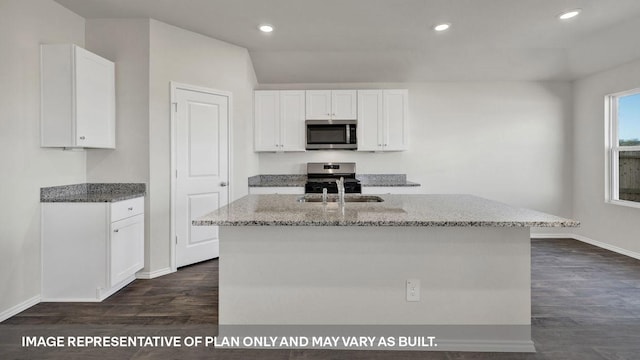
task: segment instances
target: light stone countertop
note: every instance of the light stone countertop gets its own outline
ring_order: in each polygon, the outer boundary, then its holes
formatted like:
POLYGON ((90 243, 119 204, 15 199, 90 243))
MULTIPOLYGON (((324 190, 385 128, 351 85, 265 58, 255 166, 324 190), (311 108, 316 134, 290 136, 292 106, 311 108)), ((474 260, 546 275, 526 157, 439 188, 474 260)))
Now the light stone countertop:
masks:
MULTIPOLYGON (((307 175, 295 174, 282 174, 280 175, 256 175, 248 178, 248 183, 249 187, 304 187, 307 180, 307 175)), ((406 174, 356 174, 356 178, 361 181, 362 187, 420 187, 418 183, 407 181, 406 174)))
POLYGON ((375 203, 347 203, 343 206, 337 203, 326 204, 297 201, 302 195, 248 195, 194 221, 193 225, 248 226, 431 226, 454 227, 578 227, 580 222, 532 210, 515 207, 498 202, 470 195, 379 195, 385 202, 375 203))
POLYGON ((116 202, 144 196, 146 195, 146 184, 142 183, 83 183, 79 184, 75 184, 40 188, 40 202, 83 202, 87 203, 94 202, 116 202))

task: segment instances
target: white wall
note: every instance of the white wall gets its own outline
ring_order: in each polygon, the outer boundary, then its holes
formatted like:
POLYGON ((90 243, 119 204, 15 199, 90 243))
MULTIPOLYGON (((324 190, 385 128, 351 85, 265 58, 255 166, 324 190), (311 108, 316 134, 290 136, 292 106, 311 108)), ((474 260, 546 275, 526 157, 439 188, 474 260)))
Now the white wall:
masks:
POLYGON ((583 223, 577 233, 590 239, 640 254, 639 230, 638 223, 640 217, 640 209, 626 207, 605 203, 605 121, 604 98, 608 94, 640 87, 640 60, 581 79, 574 84, 574 136, 575 140, 574 153, 574 217, 583 223))
POLYGON ((86 21, 85 46, 89 50, 116 63, 116 150, 96 149, 87 152, 87 181, 92 182, 147 182, 149 175, 149 48, 149 19, 90 19, 86 21))
POLYGON ((170 267, 170 85, 172 81, 232 92, 233 130, 231 200, 238 198, 247 193, 247 177, 257 173, 257 155, 252 152, 252 117, 253 90, 256 84, 256 78, 250 58, 246 49, 185 30, 151 19, 150 26, 150 122, 149 127, 150 179, 149 190, 150 200, 151 272, 170 267))
POLYGON ((260 89, 320 88, 409 88, 410 151, 390 153, 366 153, 347 151, 312 151, 304 153, 260 153, 260 174, 304 173, 306 161, 356 161, 358 173, 406 173, 409 180, 421 183, 424 193, 469 193, 570 218, 572 212, 571 173, 571 85, 566 82, 442 82, 437 83, 373 84, 301 84, 261 85, 260 89))
POLYGON ((43 43, 75 43, 82 46, 84 42, 84 19, 50 0, 2 0, 0 5, 0 199, 2 203, 0 210, 0 322, 12 307, 40 295, 40 211, 39 194, 41 187, 85 182, 85 152, 74 152, 40 148, 40 96, 39 45, 43 43))
MULTIPOLYGON (((116 84, 116 150, 94 149, 87 151, 87 182, 122 182, 149 183, 149 77, 150 19, 90 19, 86 21, 85 44, 87 49, 115 62, 116 84)), ((150 260, 150 221, 148 215, 145 219, 145 262, 147 268, 143 271, 148 271, 150 260)), ((145 199, 147 213, 149 210, 149 195, 145 199)))

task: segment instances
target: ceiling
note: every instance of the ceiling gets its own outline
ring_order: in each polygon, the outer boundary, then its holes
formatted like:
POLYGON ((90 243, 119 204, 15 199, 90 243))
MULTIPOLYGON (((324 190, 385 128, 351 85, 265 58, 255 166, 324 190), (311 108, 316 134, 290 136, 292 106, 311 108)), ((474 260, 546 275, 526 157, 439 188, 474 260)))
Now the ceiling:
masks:
POLYGON ((577 78, 640 58, 640 45, 634 35, 640 33, 640 1, 634 0, 320 0, 55 0, 85 18, 150 18, 247 48, 250 53, 259 83, 417 82, 422 81, 543 80, 565 80, 577 78), (580 7, 582 11, 579 17, 561 22, 557 17, 562 11, 580 7), (452 23, 451 30, 436 34, 431 28, 442 21, 452 23), (273 24, 275 31, 270 34, 259 33, 257 26, 263 23, 273 24))

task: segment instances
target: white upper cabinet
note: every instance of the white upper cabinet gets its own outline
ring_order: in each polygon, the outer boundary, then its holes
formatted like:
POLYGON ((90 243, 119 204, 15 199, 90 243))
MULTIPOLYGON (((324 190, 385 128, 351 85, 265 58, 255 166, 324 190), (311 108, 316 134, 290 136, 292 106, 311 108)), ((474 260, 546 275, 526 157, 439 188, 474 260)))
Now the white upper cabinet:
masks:
POLYGON ((330 119, 332 111, 331 104, 331 90, 306 90, 306 119, 311 120, 315 120, 330 119))
POLYGON ((254 145, 255 151, 276 151, 280 150, 280 128, 279 91, 254 91, 254 145))
POLYGON ((401 90, 358 90, 358 151, 402 151, 408 149, 408 92, 405 88, 401 90))
POLYGON ((408 90, 383 90, 383 141, 384 151, 399 151, 408 150, 408 90))
POLYGON ((353 120, 357 119, 357 90, 332 90, 331 97, 332 119, 349 120, 353 120))
POLYGON ((305 151, 305 91, 254 91, 254 143, 255 151, 260 152, 291 151, 305 151))
POLYGON ((114 63, 75 45, 69 44, 41 45, 41 147, 97 148, 115 148, 115 68, 114 63))
POLYGON ((332 119, 341 120, 355 120, 357 117, 357 90, 306 90, 306 119, 311 120, 328 120, 332 119))
POLYGON ((305 139, 305 91, 280 91, 280 126, 281 150, 286 151, 305 151, 306 140, 305 139))
POLYGON ((378 151, 382 150, 382 132, 378 130, 383 128, 383 101, 382 90, 358 90, 358 122, 357 127, 358 147, 358 151, 378 151))

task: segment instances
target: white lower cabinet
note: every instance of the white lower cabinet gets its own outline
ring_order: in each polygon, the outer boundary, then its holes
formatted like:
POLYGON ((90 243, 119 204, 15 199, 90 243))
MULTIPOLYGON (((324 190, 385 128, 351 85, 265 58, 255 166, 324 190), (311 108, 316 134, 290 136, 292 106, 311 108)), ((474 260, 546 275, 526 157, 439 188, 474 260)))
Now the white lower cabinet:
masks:
POLYGON ((42 203, 42 301, 102 301, 135 279, 135 273, 144 267, 144 197, 110 203, 42 203))
POLYGON ((110 279, 109 285, 112 287, 117 285, 131 276, 144 267, 144 215, 140 214, 129 218, 111 223, 110 230, 110 279))

